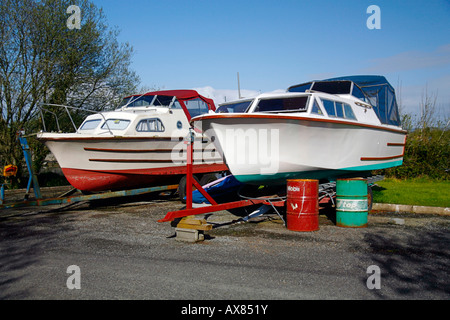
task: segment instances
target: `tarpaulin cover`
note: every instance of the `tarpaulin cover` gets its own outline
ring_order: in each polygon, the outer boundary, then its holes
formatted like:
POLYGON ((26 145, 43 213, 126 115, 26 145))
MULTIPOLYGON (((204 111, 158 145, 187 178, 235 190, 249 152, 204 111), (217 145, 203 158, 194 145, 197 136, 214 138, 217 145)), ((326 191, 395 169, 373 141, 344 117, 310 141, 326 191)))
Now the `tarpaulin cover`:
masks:
POLYGON ((347 76, 328 79, 325 81, 344 80, 348 80, 353 82, 361 88, 366 95, 378 116, 380 123, 400 126, 400 120, 396 98, 394 89, 384 76, 366 75, 359 75, 357 76, 347 76))
MULTIPOLYGON (((315 84, 326 82, 336 81, 336 89, 338 92, 344 88, 351 88, 345 85, 346 80, 352 82, 361 89, 365 96, 363 98, 360 90, 353 90, 353 92, 345 92, 353 95, 358 98, 364 100, 372 105, 381 123, 391 125, 400 126, 400 119, 394 89, 389 83, 384 76, 370 75, 358 75, 356 76, 348 76, 332 78, 323 80, 315 81, 293 86, 288 89, 289 92, 303 92, 309 89, 313 88, 313 90, 321 86, 315 84)), ((334 92, 330 92, 330 88, 328 87, 326 92, 331 93, 336 93, 334 92)), ((322 91, 319 88, 318 91, 322 91)))
MULTIPOLYGON (((237 192, 236 191, 239 187, 244 185, 238 181, 234 176, 230 175, 223 178, 217 180, 203 187, 206 192, 216 201, 221 202, 221 198, 226 198, 236 196, 237 192)), ((192 192, 192 199, 193 203, 210 203, 197 189, 192 192)))
MULTIPOLYGON (((202 100, 208 104, 210 110, 216 111, 215 110, 216 108, 213 100, 205 97, 199 94, 197 91, 193 90, 161 90, 163 91, 158 91, 148 92, 144 94, 144 96, 149 95, 171 96, 175 96, 180 101, 185 101, 194 99, 198 98, 202 100)), ((135 96, 141 96, 139 95, 132 95, 135 96)))

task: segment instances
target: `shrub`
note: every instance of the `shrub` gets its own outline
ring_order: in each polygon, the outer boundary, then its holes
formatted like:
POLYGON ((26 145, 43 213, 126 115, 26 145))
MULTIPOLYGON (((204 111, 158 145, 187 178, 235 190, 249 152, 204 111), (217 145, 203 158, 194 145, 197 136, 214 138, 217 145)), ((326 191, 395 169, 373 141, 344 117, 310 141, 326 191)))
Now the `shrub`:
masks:
POLYGON ((399 178, 400 179, 420 177, 427 177, 440 180, 450 180, 450 130, 433 128, 426 128, 424 129, 417 129, 408 134, 405 148, 404 161, 402 166, 386 169, 384 173, 387 177, 399 178))

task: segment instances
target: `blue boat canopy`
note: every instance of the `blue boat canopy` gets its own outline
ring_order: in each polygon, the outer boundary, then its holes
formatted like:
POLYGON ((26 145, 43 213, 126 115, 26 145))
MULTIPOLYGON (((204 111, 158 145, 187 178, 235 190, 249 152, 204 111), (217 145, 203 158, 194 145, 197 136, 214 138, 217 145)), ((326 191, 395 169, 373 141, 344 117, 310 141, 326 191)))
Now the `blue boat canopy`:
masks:
POLYGON ((372 105, 381 123, 391 125, 400 126, 400 118, 394 89, 384 76, 368 75, 360 75, 356 76, 346 76, 310 82, 289 87, 287 92, 304 92, 308 90, 320 91, 332 94, 350 94, 372 105))

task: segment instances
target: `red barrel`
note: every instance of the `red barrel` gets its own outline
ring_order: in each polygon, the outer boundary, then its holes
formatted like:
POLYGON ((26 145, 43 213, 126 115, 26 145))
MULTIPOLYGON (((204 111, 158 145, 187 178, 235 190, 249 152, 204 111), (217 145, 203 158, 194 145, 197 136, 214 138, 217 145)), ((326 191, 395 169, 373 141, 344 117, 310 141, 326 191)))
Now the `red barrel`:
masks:
POLYGON ((292 179, 287 181, 287 208, 286 212, 287 224, 287 229, 294 231, 315 231, 319 229, 319 218, 318 189, 319 184, 318 180, 306 179, 292 179))

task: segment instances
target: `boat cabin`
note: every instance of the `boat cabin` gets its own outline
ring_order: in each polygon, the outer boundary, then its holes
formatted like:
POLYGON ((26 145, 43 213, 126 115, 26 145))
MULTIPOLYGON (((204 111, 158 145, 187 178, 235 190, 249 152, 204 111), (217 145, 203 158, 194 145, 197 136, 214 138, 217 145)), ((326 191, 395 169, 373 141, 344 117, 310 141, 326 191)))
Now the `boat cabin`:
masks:
POLYGON ((215 111, 215 105, 213 100, 203 97, 193 90, 170 90, 150 92, 142 95, 135 95, 124 98, 119 108, 114 111, 98 113, 88 116, 78 129, 77 133, 85 134, 104 135, 136 135, 169 136, 176 130, 188 131, 189 125, 189 120, 195 116, 215 111))
POLYGON ((324 117, 333 118, 337 120, 342 119, 380 125, 384 124, 400 127, 398 108, 395 97, 395 91, 383 76, 349 76, 347 77, 334 78, 318 81, 313 81, 289 87, 286 93, 268 93, 259 95, 255 98, 243 99, 220 104, 216 113, 253 113, 257 112, 290 114, 295 113, 302 113, 311 117, 324 117))
POLYGON ((255 98, 245 112, 250 113, 264 113, 287 114, 306 116, 314 118, 329 118, 338 120, 341 119, 354 122, 363 122, 375 124, 381 124, 370 105, 350 95, 340 95, 311 91, 305 92, 269 93, 262 94, 255 98))
POLYGON ((288 88, 288 92, 320 92, 343 96, 349 96, 354 97, 366 103, 371 105, 381 123, 387 125, 400 126, 400 118, 394 90, 384 76, 362 75, 358 76, 347 76, 327 79, 319 81, 314 81, 292 86, 288 88))

